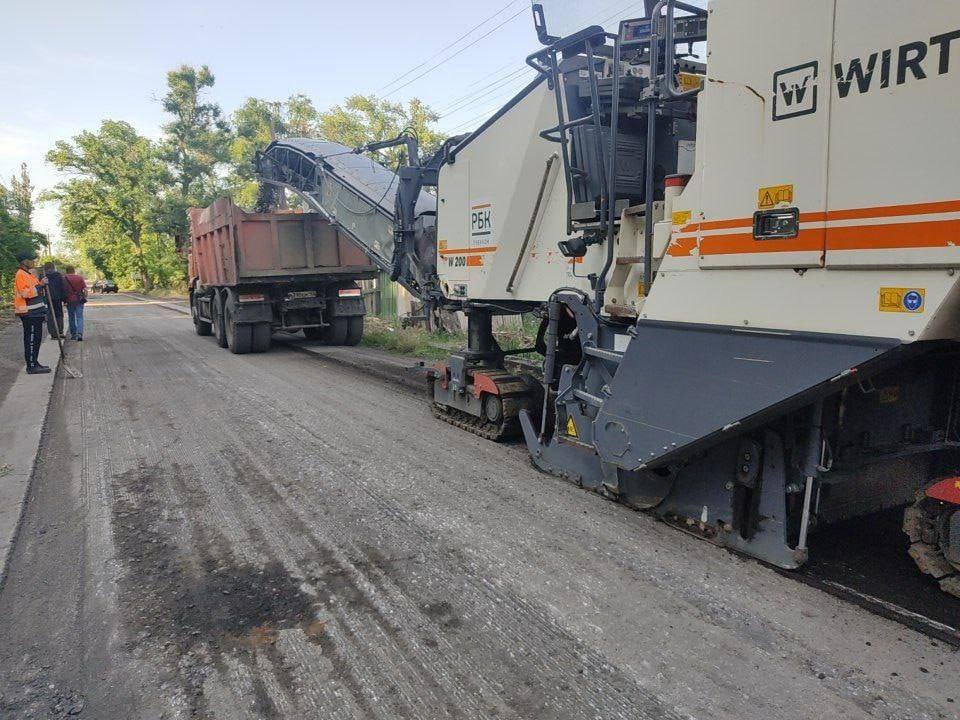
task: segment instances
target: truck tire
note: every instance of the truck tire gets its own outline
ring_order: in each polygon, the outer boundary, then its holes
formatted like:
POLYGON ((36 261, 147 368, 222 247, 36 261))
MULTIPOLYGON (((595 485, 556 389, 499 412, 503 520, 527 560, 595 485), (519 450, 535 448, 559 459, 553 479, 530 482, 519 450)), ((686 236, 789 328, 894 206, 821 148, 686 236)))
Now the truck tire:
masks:
POLYGON ((252 352, 259 353, 265 352, 270 349, 272 341, 272 325, 268 322, 260 322, 252 325, 252 352))
POLYGON ((345 345, 349 331, 349 317, 336 317, 331 318, 330 325, 323 329, 322 339, 325 345, 345 345))
POLYGON ((201 319, 195 295, 191 293, 190 300, 191 312, 196 334, 200 336, 210 336, 212 333, 212 327, 210 322, 201 319))
POLYGON ((229 299, 224 306, 224 325, 225 333, 230 351, 235 354, 246 354, 250 352, 252 347, 252 324, 248 323, 236 323, 234 313, 233 304, 229 299))
POLYGON ((228 343, 226 335, 224 316, 224 296, 220 293, 215 293, 212 303, 212 328, 214 337, 218 346, 222 348, 228 347, 228 343))
POLYGON ((360 315, 348 317, 347 330, 346 338, 344 344, 348 346, 354 346, 360 343, 363 335, 364 327, 364 316, 360 315))

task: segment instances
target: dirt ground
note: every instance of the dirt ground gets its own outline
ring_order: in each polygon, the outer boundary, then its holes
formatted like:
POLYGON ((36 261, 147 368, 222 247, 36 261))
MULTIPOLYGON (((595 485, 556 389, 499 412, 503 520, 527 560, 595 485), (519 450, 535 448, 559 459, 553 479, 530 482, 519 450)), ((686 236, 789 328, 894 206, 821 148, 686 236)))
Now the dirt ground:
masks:
POLYGON ((121 295, 92 301, 81 356, 82 380, 58 379, 22 532, 0 598, 0 718, 686 718, 777 719, 878 718, 905 720, 958 717, 960 657, 950 648, 534 470, 523 447, 495 445, 432 419, 424 399, 413 391, 283 346, 265 355, 236 356, 193 334, 189 317, 121 295))

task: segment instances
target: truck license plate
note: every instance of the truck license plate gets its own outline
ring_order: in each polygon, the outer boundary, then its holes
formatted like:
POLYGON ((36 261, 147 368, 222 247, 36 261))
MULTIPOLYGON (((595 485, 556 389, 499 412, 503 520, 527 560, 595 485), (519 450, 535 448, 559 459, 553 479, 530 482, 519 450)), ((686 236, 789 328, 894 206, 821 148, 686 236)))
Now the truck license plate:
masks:
POLYGON ((288 293, 287 298, 289 299, 293 299, 312 298, 316 296, 316 291, 296 291, 288 293))

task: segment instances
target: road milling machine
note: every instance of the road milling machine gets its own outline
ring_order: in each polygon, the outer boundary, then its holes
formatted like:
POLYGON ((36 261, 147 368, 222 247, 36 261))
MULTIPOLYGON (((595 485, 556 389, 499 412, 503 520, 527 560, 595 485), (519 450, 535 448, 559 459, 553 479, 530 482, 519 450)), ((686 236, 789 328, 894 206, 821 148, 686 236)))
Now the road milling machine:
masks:
POLYGON ((907 3, 893 0, 711 1, 706 9, 676 0, 648 3, 644 17, 622 20, 614 33, 598 25, 562 29, 565 6, 582 10, 590 4, 545 0, 532 5, 541 48, 526 58, 537 77, 473 133, 450 139, 435 155, 421 160, 414 135, 400 136, 409 162, 395 173, 339 145, 296 139, 273 142, 257 159, 268 193, 290 188, 339 225, 398 281, 435 306, 461 310, 468 316, 468 346, 434 371, 429 390, 437 416, 494 440, 521 431, 536 466, 662 518, 707 539, 788 569, 806 562, 809 532, 828 523, 912 503, 904 518, 912 557, 943 589, 960 597, 960 5, 952 0, 907 3), (517 372, 493 337, 492 317, 531 311, 543 318, 535 348, 543 355, 542 373, 517 372))

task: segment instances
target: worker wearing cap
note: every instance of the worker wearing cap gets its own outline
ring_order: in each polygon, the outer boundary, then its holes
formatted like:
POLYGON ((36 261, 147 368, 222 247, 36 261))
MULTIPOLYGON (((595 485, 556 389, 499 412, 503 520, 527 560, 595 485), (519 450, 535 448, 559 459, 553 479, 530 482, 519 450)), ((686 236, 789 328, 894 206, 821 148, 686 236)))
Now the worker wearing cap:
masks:
POLYGON ((43 297, 43 287, 47 282, 46 278, 39 280, 29 271, 34 267, 35 253, 27 252, 18 255, 19 268, 15 276, 14 285, 14 311, 23 324, 24 352, 27 374, 51 373, 51 368, 39 364, 38 355, 44 330, 46 307, 43 297))

